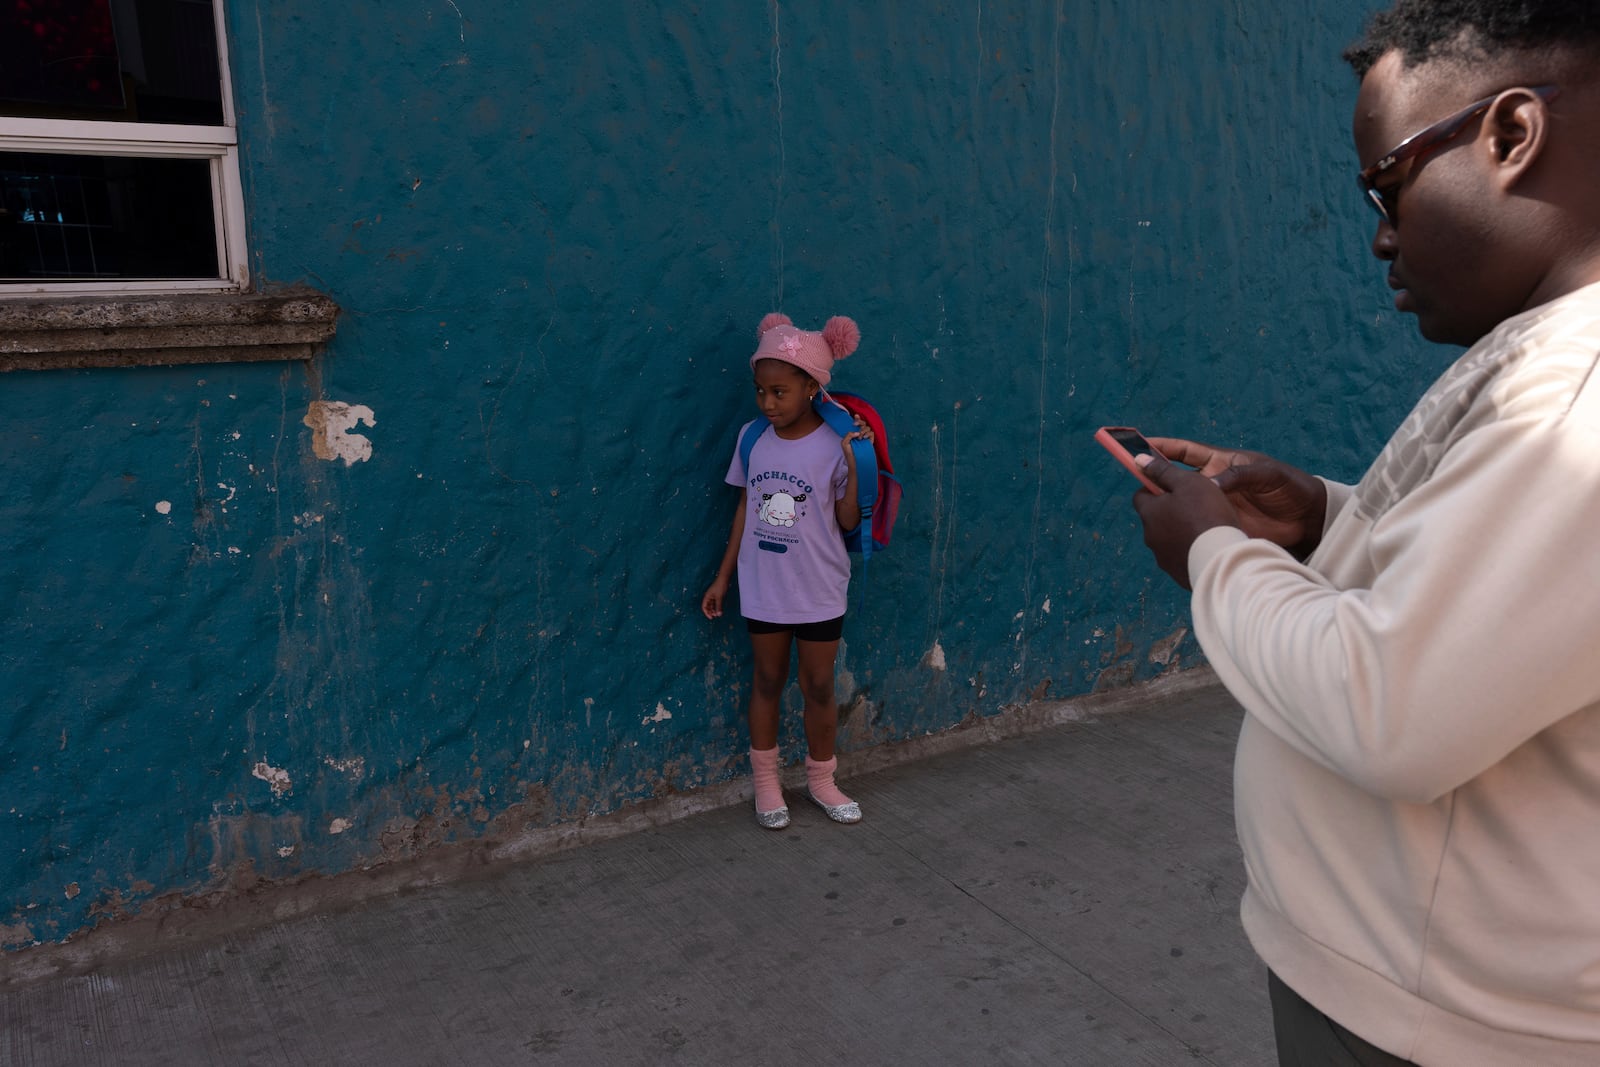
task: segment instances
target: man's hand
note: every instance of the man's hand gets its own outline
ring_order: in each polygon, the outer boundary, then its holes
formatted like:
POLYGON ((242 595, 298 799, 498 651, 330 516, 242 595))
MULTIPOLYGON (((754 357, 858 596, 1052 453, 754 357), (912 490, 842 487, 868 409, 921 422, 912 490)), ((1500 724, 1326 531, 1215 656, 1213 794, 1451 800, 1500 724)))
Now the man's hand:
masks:
MULTIPOLYGON (((1181 469, 1164 458, 1154 458, 1142 467, 1145 474, 1166 492, 1159 495, 1142 488, 1133 498, 1133 505, 1144 526, 1144 540, 1161 568, 1184 588, 1189 590, 1188 557, 1190 546, 1203 533, 1218 526, 1243 527, 1239 516, 1229 499, 1211 478, 1200 472, 1181 469)), ((1149 439, 1159 449, 1157 439, 1149 439)))
POLYGON ((1152 437, 1149 442, 1168 458, 1197 468, 1199 473, 1212 479, 1228 498, 1237 513, 1237 523, 1249 536, 1266 539, 1289 550, 1296 558, 1305 559, 1321 540, 1326 512, 1326 488, 1321 481, 1306 472, 1258 452, 1215 448, 1187 440, 1152 437))

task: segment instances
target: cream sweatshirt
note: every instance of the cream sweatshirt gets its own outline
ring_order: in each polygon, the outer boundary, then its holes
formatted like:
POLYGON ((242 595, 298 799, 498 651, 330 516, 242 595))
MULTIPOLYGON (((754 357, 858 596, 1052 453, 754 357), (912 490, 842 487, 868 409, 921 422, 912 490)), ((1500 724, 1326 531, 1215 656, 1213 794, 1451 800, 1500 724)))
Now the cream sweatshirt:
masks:
POLYGON ((1188 559, 1196 634, 1213 667, 1246 710, 1235 765, 1236 819, 1249 879, 1241 910, 1247 936, 1268 966, 1317 1008, 1386 1051, 1429 1065, 1600 1065, 1600 373, 1600 284, 1509 319, 1462 356, 1425 394, 1356 487, 1330 483, 1324 539, 1305 563, 1234 528, 1213 529, 1194 542, 1188 559))

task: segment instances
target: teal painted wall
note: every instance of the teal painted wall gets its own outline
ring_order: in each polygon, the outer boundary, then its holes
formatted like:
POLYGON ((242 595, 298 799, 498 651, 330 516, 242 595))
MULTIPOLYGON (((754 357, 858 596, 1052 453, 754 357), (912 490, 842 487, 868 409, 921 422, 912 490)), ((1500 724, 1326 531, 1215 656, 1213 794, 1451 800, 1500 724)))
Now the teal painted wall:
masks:
POLYGON ((895 547, 856 579, 840 669, 844 750, 927 734, 1035 697, 1076 695, 1199 663, 1182 598, 1150 564, 1128 504, 1133 484, 1090 440, 1103 421, 1259 446, 1336 476, 1354 477, 1439 363, 1388 306, 1345 133, 1356 84, 1336 55, 1363 17, 1346 2, 1193 4, 1183 0, 665 5, 331 4, 285 0, 228 9, 255 268, 268 285, 310 282, 343 306, 337 337, 317 364, 14 373, 0 380, 0 693, 0 938, 10 947, 63 939, 100 920, 274 880, 398 859, 445 842, 514 833, 743 775, 746 642, 736 618, 707 624, 697 603, 719 560, 734 497, 721 480, 738 424, 753 414, 746 363, 759 317, 776 307, 813 329, 834 313, 854 316, 864 340, 837 380, 877 400, 908 492, 895 547), (318 401, 370 408, 367 459, 318 458, 307 416, 318 401))

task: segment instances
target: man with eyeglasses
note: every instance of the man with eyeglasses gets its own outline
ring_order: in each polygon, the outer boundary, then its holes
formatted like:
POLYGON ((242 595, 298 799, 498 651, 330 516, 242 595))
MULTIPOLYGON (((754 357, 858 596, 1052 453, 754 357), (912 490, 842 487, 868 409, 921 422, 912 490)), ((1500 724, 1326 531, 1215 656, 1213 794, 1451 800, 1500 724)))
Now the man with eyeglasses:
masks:
POLYGON ((1219 676, 1247 710, 1236 754, 1236 818, 1249 876, 1241 919, 1267 966, 1281 1064, 1600 1065, 1600 2, 1589 0, 1398 0, 1345 55, 1362 78, 1353 122, 1362 189, 1377 213, 1373 245, 1400 310, 1414 315, 1425 338, 1471 346, 1424 395, 1357 486, 1335 484, 1260 455, 1160 437, 1146 473, 1166 492, 1134 498, 1157 564, 1192 592, 1196 635, 1219 676))

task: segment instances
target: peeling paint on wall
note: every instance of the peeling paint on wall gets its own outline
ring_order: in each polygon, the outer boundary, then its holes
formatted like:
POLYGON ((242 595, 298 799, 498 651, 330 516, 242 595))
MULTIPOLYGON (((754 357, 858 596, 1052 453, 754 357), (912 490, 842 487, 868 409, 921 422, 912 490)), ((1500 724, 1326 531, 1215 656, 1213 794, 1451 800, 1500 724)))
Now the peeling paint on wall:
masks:
POLYGON ((923 665, 932 670, 941 672, 945 671, 947 667, 945 653, 940 642, 936 641, 922 660, 923 665))
POLYGON ((324 763, 329 767, 349 777, 350 781, 359 781, 365 776, 365 757, 356 757, 344 760, 336 760, 331 757, 324 757, 324 763))
POLYGON ((1177 649, 1189 632, 1188 627, 1180 627, 1167 637, 1152 645, 1149 652, 1149 662, 1162 666, 1169 666, 1174 659, 1177 649))
POLYGON ((281 768, 272 767, 266 761, 259 761, 252 769, 253 776, 268 783, 274 796, 280 797, 292 793, 292 783, 288 772, 281 768))
POLYGON ((669 720, 673 717, 664 704, 665 703, 658 703, 654 714, 645 718, 642 724, 647 725, 669 720))
POLYGON ((349 431, 359 424, 375 427, 375 413, 366 405, 352 405, 344 402, 312 401, 302 422, 313 430, 313 450, 318 458, 326 460, 342 459, 347 467, 371 458, 373 447, 370 438, 349 431))

